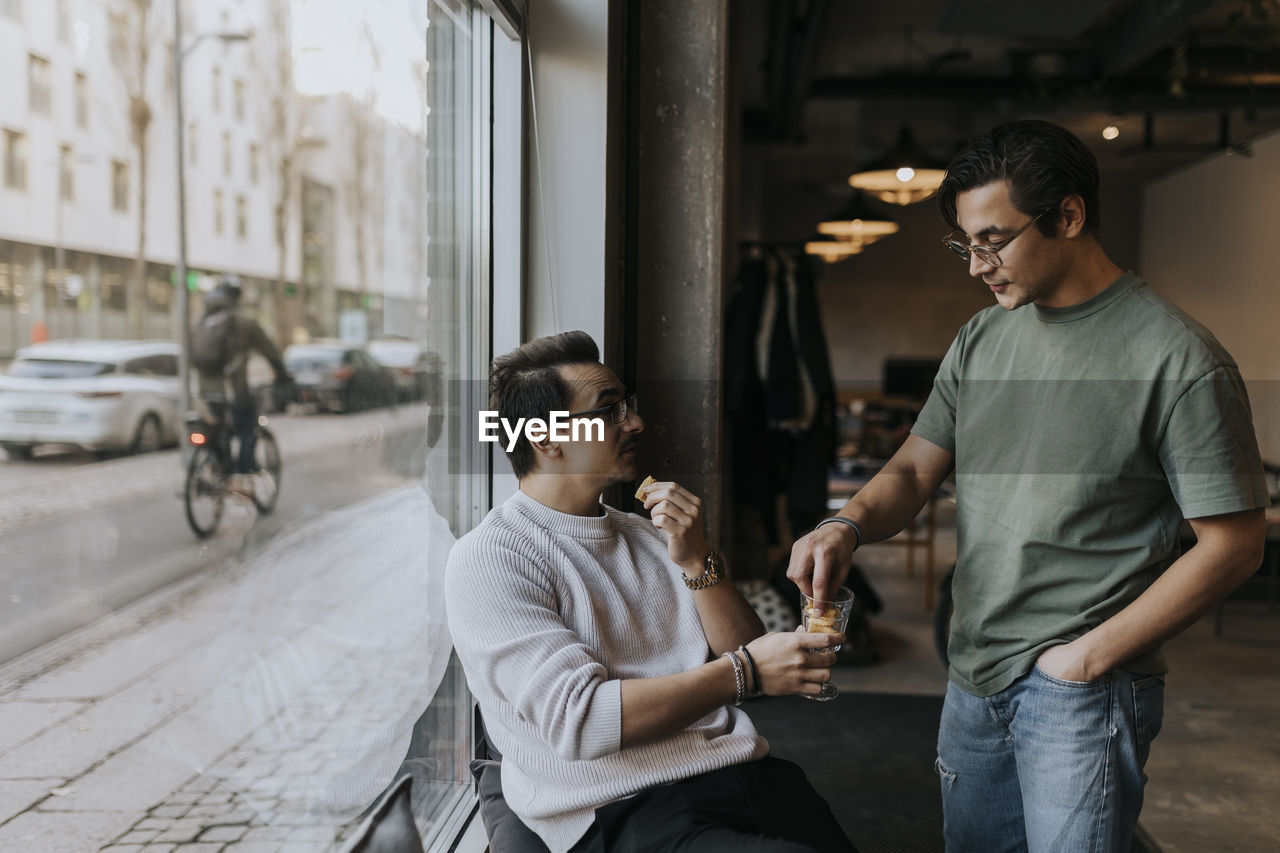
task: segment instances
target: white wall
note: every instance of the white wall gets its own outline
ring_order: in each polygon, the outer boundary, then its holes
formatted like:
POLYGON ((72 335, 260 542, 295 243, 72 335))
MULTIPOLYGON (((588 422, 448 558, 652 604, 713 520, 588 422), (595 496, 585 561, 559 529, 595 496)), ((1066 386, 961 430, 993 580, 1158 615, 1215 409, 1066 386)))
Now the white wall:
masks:
POLYGON ((1280 268, 1280 134, 1274 134, 1253 145, 1253 158, 1220 155, 1149 185, 1144 195, 1141 274, 1161 293, 1210 329, 1234 357, 1249 387, 1257 434, 1264 458, 1280 462, 1280 364, 1280 287, 1276 286, 1280 268))
POLYGON ((586 330, 606 351, 609 331, 604 328, 606 173, 608 3, 597 0, 529 0, 527 16, 529 42, 533 68, 533 102, 539 143, 528 148, 528 256, 524 329, 526 339, 574 329, 586 330))

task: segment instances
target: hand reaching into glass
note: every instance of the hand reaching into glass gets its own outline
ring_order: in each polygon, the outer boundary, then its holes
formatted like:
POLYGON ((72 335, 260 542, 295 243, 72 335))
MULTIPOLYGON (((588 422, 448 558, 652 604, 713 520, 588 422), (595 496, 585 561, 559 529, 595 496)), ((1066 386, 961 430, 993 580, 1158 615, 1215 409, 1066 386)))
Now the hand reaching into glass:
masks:
MULTIPOLYGON (((805 632, 821 635, 840 635, 840 641, 829 648, 833 652, 838 652, 842 645, 843 637, 854 601, 854 594, 846 587, 841 587, 826 600, 815 599, 802 592, 802 626, 805 632)), ((838 689, 827 680, 817 694, 801 694, 816 701, 828 701, 840 695, 838 689)))

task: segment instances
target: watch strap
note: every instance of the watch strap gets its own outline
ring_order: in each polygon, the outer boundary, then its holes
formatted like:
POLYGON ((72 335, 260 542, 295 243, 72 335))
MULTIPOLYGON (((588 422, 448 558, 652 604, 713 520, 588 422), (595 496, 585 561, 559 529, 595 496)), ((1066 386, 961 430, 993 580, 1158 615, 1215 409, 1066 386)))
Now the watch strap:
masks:
POLYGON ((684 583, 690 591, 700 591, 718 584, 725 576, 724 560, 716 551, 711 551, 704 559, 704 572, 696 578, 683 577, 684 583))

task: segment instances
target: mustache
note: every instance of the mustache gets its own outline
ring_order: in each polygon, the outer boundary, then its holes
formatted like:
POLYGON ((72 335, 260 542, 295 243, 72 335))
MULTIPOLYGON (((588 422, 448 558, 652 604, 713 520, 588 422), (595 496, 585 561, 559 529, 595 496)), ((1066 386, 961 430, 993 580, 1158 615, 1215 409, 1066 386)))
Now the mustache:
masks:
POLYGON ((619 452, 624 453, 639 447, 640 443, 640 438, 632 438, 623 442, 620 448, 619 452))

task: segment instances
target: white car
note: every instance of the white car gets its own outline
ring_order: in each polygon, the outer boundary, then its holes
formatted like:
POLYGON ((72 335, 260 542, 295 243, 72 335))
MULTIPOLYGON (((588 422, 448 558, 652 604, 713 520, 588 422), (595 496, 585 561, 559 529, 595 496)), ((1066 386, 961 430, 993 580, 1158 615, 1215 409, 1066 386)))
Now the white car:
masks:
POLYGON ((29 458, 37 444, 74 445, 94 452, 150 451, 178 440, 180 421, 179 345, 169 341, 89 340, 43 342, 20 349, 4 375, 0 375, 0 444, 10 458, 29 458))

